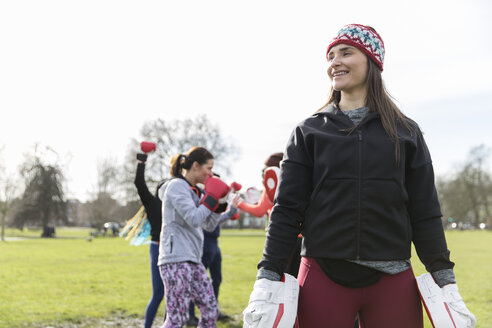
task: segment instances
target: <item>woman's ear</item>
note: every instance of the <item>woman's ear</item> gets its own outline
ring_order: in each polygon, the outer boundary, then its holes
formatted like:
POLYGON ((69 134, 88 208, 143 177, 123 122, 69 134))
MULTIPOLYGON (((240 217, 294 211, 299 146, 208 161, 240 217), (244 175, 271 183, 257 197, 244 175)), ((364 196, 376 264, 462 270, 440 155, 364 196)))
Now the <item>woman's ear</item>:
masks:
POLYGON ((199 169, 200 165, 197 161, 194 161, 191 167, 191 169, 196 170, 198 170, 199 169))

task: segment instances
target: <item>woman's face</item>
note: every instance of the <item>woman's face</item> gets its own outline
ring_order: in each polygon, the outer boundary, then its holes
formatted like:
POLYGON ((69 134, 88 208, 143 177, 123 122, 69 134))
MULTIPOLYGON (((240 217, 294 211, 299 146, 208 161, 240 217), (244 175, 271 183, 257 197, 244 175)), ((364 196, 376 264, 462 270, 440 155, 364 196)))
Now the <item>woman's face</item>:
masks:
POLYGON ((214 159, 210 159, 202 165, 198 164, 198 162, 193 162, 193 167, 194 177, 196 181, 196 183, 200 183, 204 184, 206 179, 212 176, 213 175, 212 171, 214 163, 214 159))
POLYGON ((332 86, 334 90, 346 93, 353 93, 359 91, 365 91, 366 85, 366 80, 368 69, 368 64, 366 55, 357 48, 346 44, 339 44, 331 48, 328 54, 329 67, 328 70, 328 76, 332 82, 332 86))

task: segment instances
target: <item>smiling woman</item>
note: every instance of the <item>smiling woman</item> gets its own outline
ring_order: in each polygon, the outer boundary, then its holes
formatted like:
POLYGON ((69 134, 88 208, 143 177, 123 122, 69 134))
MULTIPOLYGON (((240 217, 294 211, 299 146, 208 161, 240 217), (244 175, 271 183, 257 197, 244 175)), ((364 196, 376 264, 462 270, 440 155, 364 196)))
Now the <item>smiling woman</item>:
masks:
MULTIPOLYGON (((384 88, 382 76, 385 49, 382 37, 371 27, 358 24, 351 24, 342 28, 327 48, 328 75, 332 83, 328 102, 316 113, 299 124, 292 133, 280 169, 280 179, 271 216, 262 259, 258 265, 258 286, 266 284, 264 279, 279 281, 284 274, 289 254, 299 233, 303 234, 302 258, 297 279, 300 286, 297 316, 299 327, 351 327, 358 312, 361 325, 370 328, 388 328, 393 327, 416 328, 423 327, 422 307, 410 261, 412 241, 421 260, 440 288, 456 290, 456 298, 446 300, 461 318, 473 327, 476 319, 467 309, 459 296, 441 221, 441 213, 437 195, 431 158, 419 126, 399 110, 384 88)), ((270 303, 257 297, 261 294, 255 287, 245 314, 245 321, 252 326, 248 319, 270 303)))
POLYGON ((330 51, 327 57, 330 64, 328 71, 328 75, 332 81, 333 90, 339 91, 344 90, 346 95, 345 100, 350 94, 352 98, 360 99, 361 97, 356 94, 366 95, 367 91, 366 81, 368 68, 366 55, 355 47, 342 44, 340 44, 333 47, 330 51))
MULTIPOLYGON (((411 126, 407 117, 403 114, 392 100, 385 88, 382 78, 383 65, 385 53, 384 41, 372 27, 355 24, 351 24, 341 29, 338 34, 329 45, 327 52, 327 59, 329 64, 328 75, 332 82, 332 86, 328 101, 321 110, 332 104, 343 110, 351 110, 361 108, 367 108, 374 112, 380 114, 382 124, 385 131, 394 140, 395 162, 399 162, 400 143, 396 125, 399 124, 410 133, 414 133, 415 128, 411 126)), ((347 112, 346 115, 359 115, 360 110, 353 112, 347 112)))

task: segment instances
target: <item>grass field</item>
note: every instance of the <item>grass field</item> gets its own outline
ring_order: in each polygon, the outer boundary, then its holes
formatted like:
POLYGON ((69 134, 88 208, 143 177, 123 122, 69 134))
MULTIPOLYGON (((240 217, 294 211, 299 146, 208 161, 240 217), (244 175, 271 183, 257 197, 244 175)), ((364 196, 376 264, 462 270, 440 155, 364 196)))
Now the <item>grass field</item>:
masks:
MULTIPOLYGON (((26 236, 26 239, 14 240, 9 238, 7 242, 0 242, 0 327, 63 327, 64 323, 79 323, 91 318, 109 317, 115 314, 131 317, 142 316, 151 291, 148 252, 148 246, 132 247, 123 238, 94 238, 90 243, 86 239, 90 231, 86 229, 65 229, 57 228, 57 239, 39 239, 40 231, 28 231, 21 234, 17 231, 8 230, 6 236, 26 236)), ((447 232, 447 238, 452 258, 456 263, 455 271, 461 292, 470 310, 478 317, 477 327, 492 327, 492 284, 490 276, 492 272, 492 233, 485 231, 447 232)), ((224 324, 219 322, 218 327, 242 327, 240 314, 247 304, 256 273, 256 265, 260 258, 264 240, 264 230, 223 230, 220 242, 223 255, 223 280, 218 301, 222 311, 233 316, 235 320, 224 324)), ((413 263, 416 276, 423 273, 425 269, 414 255, 413 263)), ((158 312, 163 313, 164 304, 158 312)), ((427 321, 425 327, 431 327, 427 321)))

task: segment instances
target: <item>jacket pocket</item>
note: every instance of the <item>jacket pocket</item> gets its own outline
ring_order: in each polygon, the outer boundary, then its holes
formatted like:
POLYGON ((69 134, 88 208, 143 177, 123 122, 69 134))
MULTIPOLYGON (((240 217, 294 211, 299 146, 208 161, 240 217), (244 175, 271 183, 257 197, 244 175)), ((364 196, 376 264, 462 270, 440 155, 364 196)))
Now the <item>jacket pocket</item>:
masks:
POLYGON ((165 246, 165 250, 167 254, 172 254, 173 248, 173 235, 172 233, 169 237, 169 238, 166 242, 165 246))
POLYGON ((170 239, 170 252, 172 255, 173 247, 173 234, 171 234, 170 239))
POLYGON ((377 179, 377 180, 365 180, 362 187, 363 196, 362 201, 362 212, 361 231, 363 238, 361 247, 366 256, 371 256, 368 254, 380 254, 382 260, 391 259, 403 259, 407 252, 411 238, 411 227, 406 204, 407 198, 404 190, 395 180, 389 180, 377 179))

